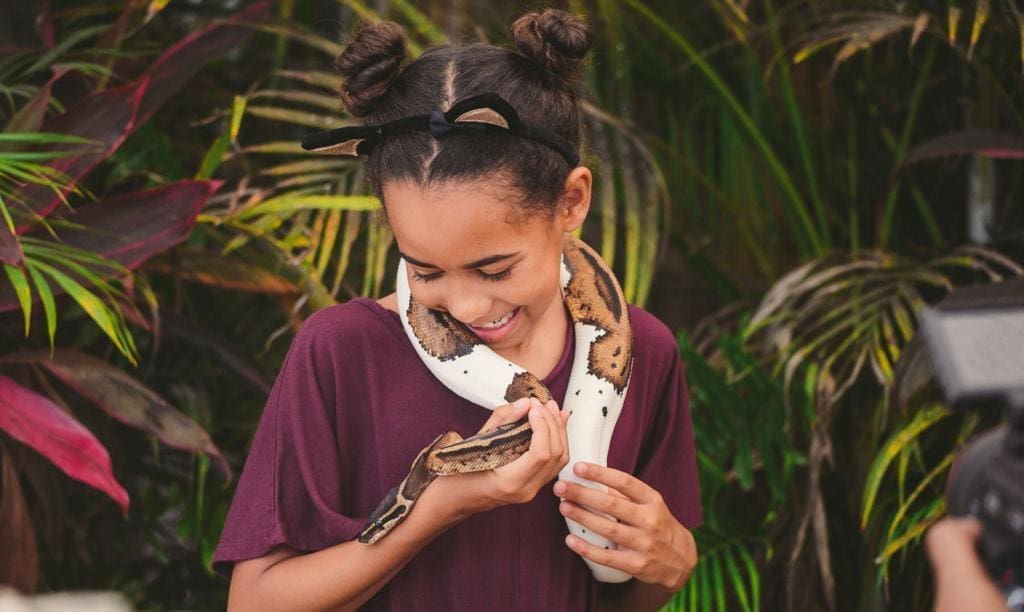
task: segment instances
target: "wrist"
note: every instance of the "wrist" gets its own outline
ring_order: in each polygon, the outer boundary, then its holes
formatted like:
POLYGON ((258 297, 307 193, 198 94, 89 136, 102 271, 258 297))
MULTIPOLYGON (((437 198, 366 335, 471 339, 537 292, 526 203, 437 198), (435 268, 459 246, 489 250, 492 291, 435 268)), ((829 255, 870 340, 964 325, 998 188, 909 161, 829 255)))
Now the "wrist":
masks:
POLYGON ((468 485, 469 473, 438 477, 428 486, 417 503, 417 507, 424 506, 422 510, 425 515, 430 517, 442 527, 446 529, 464 520, 470 516, 486 509, 477 497, 469 494, 468 485))

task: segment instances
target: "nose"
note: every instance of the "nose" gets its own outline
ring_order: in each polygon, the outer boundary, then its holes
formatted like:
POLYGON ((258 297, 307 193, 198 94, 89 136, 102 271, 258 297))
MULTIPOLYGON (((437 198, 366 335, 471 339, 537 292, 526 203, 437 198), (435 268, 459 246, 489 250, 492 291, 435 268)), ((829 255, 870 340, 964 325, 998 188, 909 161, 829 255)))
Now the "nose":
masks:
POLYGON ((452 288, 452 292, 445 297, 445 307, 451 316, 464 323, 473 324, 481 323, 483 318, 487 316, 491 306, 489 298, 478 291, 473 290, 459 283, 452 288))

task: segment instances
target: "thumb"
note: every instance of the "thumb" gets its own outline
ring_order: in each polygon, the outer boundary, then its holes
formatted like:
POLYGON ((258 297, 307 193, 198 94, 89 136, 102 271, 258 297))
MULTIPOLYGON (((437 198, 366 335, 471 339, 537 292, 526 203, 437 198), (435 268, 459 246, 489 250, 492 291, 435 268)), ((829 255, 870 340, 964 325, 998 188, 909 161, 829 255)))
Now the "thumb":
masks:
POLYGON ((510 404, 506 404, 494 409, 491 415, 487 421, 481 428, 479 433, 483 433, 492 430, 501 425, 518 421, 526 417, 530 407, 530 402, 529 398, 521 398, 510 404))

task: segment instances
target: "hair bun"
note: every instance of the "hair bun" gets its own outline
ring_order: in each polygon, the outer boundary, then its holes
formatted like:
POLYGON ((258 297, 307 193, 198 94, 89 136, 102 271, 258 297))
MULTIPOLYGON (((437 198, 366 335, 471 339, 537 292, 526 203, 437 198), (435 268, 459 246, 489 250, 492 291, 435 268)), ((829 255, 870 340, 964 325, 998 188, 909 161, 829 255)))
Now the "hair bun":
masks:
POLYGON ((334 64, 344 78, 340 94, 342 102, 352 115, 361 117, 370 112, 383 96, 399 73, 406 56, 407 36, 405 30, 397 24, 388 20, 359 27, 334 64))
POLYGON ((592 45, 593 37, 584 19, 566 11, 555 9, 546 9, 540 12, 528 13, 518 18, 511 26, 511 34, 514 45, 525 56, 540 66, 553 77, 571 80, 578 76, 582 62, 592 45))

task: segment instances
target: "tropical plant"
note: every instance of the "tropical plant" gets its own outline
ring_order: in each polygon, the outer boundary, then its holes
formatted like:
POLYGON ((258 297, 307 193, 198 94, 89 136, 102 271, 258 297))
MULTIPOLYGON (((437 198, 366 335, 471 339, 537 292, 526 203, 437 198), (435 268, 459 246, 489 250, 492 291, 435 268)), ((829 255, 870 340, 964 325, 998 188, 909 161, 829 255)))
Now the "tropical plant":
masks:
MULTIPOLYGON (((876 534, 867 534, 868 549, 879 546, 880 579, 886 579, 889 558, 921 534, 941 510, 941 493, 926 500, 929 509, 922 514, 907 516, 908 509, 951 462, 957 450, 951 444, 940 463, 909 493, 906 488, 907 463, 917 441, 914 436, 950 413, 941 407, 911 409, 889 406, 890 391, 902 351, 915 335, 918 311, 954 288, 955 283, 986 281, 993 283, 1024 272, 1020 265, 995 252, 977 247, 965 247, 922 263, 886 253, 868 251, 813 261, 782 277, 765 296, 750 323, 748 338, 768 362, 777 364, 786 390, 803 389, 813 398, 812 436, 808 454, 808 482, 796 541, 802 542, 813 524, 812 538, 822 583, 827 594, 834 591, 832 553, 827 528, 827 505, 823 499, 822 476, 826 461, 836 463, 831 431, 843 410, 856 410, 840 401, 855 385, 864 383, 862 373, 870 371, 874 384, 857 395, 857 421, 875 424, 865 435, 878 436, 887 432, 894 421, 899 429, 877 452, 870 470, 856 463, 868 458, 861 456, 834 467, 838 477, 859 489, 863 480, 863 509, 859 525, 862 530, 875 515, 879 485, 895 453, 901 453, 897 511, 891 518, 881 545, 872 541, 876 534)), ((794 566, 800 551, 794 548, 789 582, 795 586, 794 566)), ((961 442, 972 430, 961 431, 961 442)))
MULTIPOLYGON (((916 311, 962 283, 993 281, 1019 273, 1023 142, 1020 15, 1015 3, 715 1, 695 4, 649 0, 572 0, 563 4, 590 15, 598 44, 586 75, 587 164, 596 169, 595 213, 583 233, 615 265, 629 297, 679 329, 693 403, 706 523, 695 532, 703 558, 674 609, 922 609, 931 601, 918 536, 942 510, 941 481, 960 442, 992 421, 948 413, 928 390, 898 394, 902 378, 924 381, 914 364, 916 311)), ((4 438, 4 490, 12 524, 25 524, 26 508, 36 509, 41 547, 52 554, 76 540, 108 543, 88 564, 44 554, 44 589, 99 585, 122 590, 144 607, 223 607, 226 585, 213 579, 208 564, 232 492, 209 479, 210 456, 175 451, 78 405, 91 400, 81 380, 100 356, 108 389, 127 375, 209 432, 228 465, 239 467, 289 334, 310 311, 356 296, 385 294, 394 253, 356 163, 304 155, 295 144, 305 132, 349 122, 334 95, 339 81, 328 68, 354 20, 391 18, 410 26, 410 57, 444 40, 497 40, 522 4, 442 0, 288 2, 253 6, 230 24, 198 29, 146 68, 147 56, 220 5, 156 2, 87 6, 72 2, 42 13, 37 49, 5 48, 0 60, 0 110, 8 127, 0 142, 0 162, 0 197, 9 217, 0 228, 1 373, 7 396, 58 397, 109 451, 118 482, 133 495, 128 520, 94 508, 84 486, 56 494, 50 467, 23 444, 4 438), (210 191, 193 222, 187 205, 173 236, 158 246, 141 222, 167 227, 166 218, 135 213, 115 227, 100 209, 170 199, 186 183, 210 191), (94 95, 107 94, 111 111, 132 113, 131 90, 140 96, 131 127, 91 114, 92 133, 58 121, 94 95), (80 284, 109 322, 100 326, 46 268, 34 268, 52 295, 52 307, 31 270, 38 261, 80 284), (91 216, 90 227, 131 229, 138 259, 118 259, 114 248, 79 228, 91 216), (30 188, 54 208, 44 213, 10 197, 30 188), (189 79, 188 97, 164 95, 189 79), (268 43, 233 51, 250 35, 268 43), (230 57, 192 77, 208 58, 230 57)), ((28 548, 0 547, 28 560, 28 548)))
POLYGON ((762 568, 774 558, 777 521, 799 468, 805 461, 792 442, 805 436, 802 420, 793 416, 779 380, 761 364, 757 356, 746 347, 741 333, 745 325, 735 331, 707 327, 695 330, 693 338, 682 332, 678 338, 682 356, 687 366, 687 380, 695 438, 701 442, 697 451, 704 525, 695 533, 701 560, 683 591, 668 605, 668 610, 762 610, 762 568))
MULTIPOLYGON (((75 45, 111 29, 90 27, 42 50, 15 51, 6 57, 4 83, 25 82, 24 86, 8 85, 8 91, 29 94, 24 104, 14 106, 0 141, 0 208, 5 222, 0 228, 0 255, 7 282, 0 286, 0 312, 21 309, 25 341, 21 347, 10 346, 6 330, 0 354, 0 430, 11 438, 3 437, 4 500, 5 552, 3 581, 33 591, 38 578, 35 528, 17 478, 25 456, 12 439, 33 449, 67 474, 107 494, 128 514, 129 494, 115 476, 108 450, 79 420, 52 381, 56 380, 116 419, 147 432, 167 445, 212 457, 228 479, 232 470, 204 429, 126 371, 77 348, 55 347, 59 321, 71 320, 63 294, 67 294, 132 365, 138 365, 138 352, 128 321, 151 333, 160 325, 155 297, 144 281, 131 273, 150 257, 175 246, 187 237, 200 210, 221 183, 207 180, 179 180, 150 189, 96 198, 72 205, 73 196, 90 195, 81 186, 89 173, 106 160, 207 62, 211 54, 238 46, 251 32, 223 21, 197 31, 165 52, 125 86, 104 88, 110 73, 101 63, 57 62, 75 45), (53 96, 54 86, 77 77, 94 88, 70 104, 53 96), (31 350, 35 304, 42 306, 50 350, 31 350), (54 76, 34 88, 31 79, 50 65, 54 76), (137 303, 150 307, 151 317, 144 316, 137 303), (64 109, 62 113, 47 117, 48 108, 64 109)), ((244 14, 247 19, 257 18, 266 8, 257 4, 244 14)), ((52 507, 45 512, 51 516, 61 511, 52 507)))

